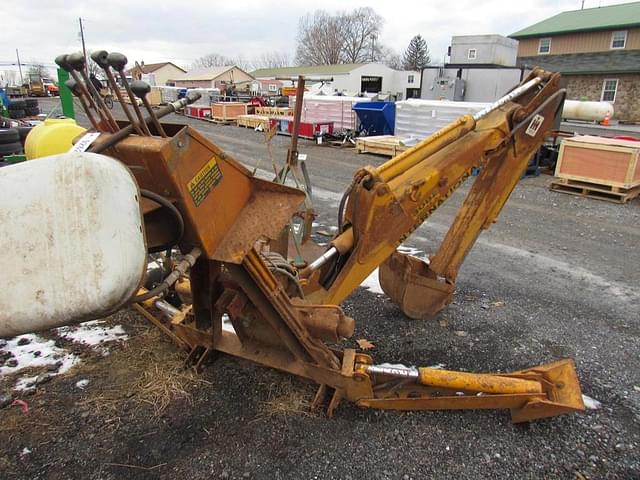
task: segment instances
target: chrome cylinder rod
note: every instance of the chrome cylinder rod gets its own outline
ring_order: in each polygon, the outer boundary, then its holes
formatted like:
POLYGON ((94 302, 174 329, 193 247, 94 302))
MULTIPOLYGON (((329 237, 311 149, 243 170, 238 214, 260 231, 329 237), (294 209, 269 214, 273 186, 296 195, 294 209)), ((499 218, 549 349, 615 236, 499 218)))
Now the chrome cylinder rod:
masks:
POLYGON ((473 115, 473 119, 476 121, 482 118, 491 112, 499 108, 507 103, 523 94, 535 86, 542 82, 542 78, 536 76, 535 78, 516 88, 512 91, 485 108, 477 112, 473 115))

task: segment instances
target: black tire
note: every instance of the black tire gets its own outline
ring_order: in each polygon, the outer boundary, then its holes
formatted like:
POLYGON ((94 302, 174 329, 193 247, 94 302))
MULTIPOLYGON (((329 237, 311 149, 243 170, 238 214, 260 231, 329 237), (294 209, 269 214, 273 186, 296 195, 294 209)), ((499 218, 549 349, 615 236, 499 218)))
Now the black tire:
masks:
POLYGON ((23 144, 27 136, 33 128, 33 127, 30 126, 26 127, 18 126, 17 129, 20 139, 20 140, 23 144))
POLYGON ((26 114, 25 110, 10 110, 9 113, 10 118, 15 119, 20 119, 25 117, 27 115, 26 114))
POLYGON ((36 116, 40 113, 40 109, 37 107, 27 107, 25 110, 26 115, 29 116, 36 116))
POLYGON ((15 111, 24 110, 26 107, 26 101, 24 100, 12 100, 7 107, 9 111, 15 111))
POLYGON ((11 144, 15 143, 20 141, 20 137, 18 129, 6 129, 4 130, 0 130, 0 145, 11 144))
POLYGON ((0 145, 0 157, 5 156, 7 156, 13 154, 18 154, 23 153, 23 151, 21 143, 18 142, 14 143, 0 145))
POLYGON ((38 100, 34 98, 30 98, 25 100, 25 106, 28 108, 39 107, 38 100))

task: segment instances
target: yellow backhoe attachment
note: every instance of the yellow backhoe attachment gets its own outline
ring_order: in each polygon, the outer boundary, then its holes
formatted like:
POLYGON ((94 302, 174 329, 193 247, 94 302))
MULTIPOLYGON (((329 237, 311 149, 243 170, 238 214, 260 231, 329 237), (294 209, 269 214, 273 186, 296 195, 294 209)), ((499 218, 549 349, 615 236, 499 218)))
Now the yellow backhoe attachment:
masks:
MULTIPOLYGON (((320 384, 313 404, 319 406, 330 393, 329 416, 344 398, 364 407, 407 410, 483 408, 509 408, 516 423, 584 409, 573 361, 567 360, 507 374, 479 374, 389 365, 375 365, 371 357, 350 349, 340 350, 329 346, 354 333, 354 321, 338 306, 380 265, 382 287, 406 314, 417 319, 435 313, 451 301, 458 269, 480 232, 494 221, 533 153, 543 141, 564 99, 557 75, 536 69, 522 84, 490 107, 472 116, 463 117, 382 166, 358 170, 340 208, 338 232, 328 250, 299 270, 299 263, 290 261, 281 234, 306 197, 300 190, 254 178, 251 172, 189 126, 160 125, 158 118, 198 98, 190 96, 155 112, 148 106, 149 117, 128 113, 131 124, 120 123, 120 130, 103 122, 95 124, 103 132, 89 149, 107 163, 119 161, 130 169, 140 190, 144 227, 133 230, 151 252, 166 252, 162 280, 137 293, 129 302, 189 354, 187 359, 200 368, 212 352, 222 352, 308 379, 320 384), (467 179, 474 167, 482 169, 441 246, 428 263, 396 253, 397 247, 467 179), (181 301, 180 309, 168 302, 169 293, 174 302, 181 301), (228 319, 234 331, 222 327, 228 319)), ((124 55, 100 52, 105 70, 127 65, 124 55)), ((148 88, 138 82, 135 89, 143 97, 148 88)), ((81 58, 77 55, 71 68, 80 69, 81 58)), ((67 69, 69 62, 61 56, 60 66, 67 69)))

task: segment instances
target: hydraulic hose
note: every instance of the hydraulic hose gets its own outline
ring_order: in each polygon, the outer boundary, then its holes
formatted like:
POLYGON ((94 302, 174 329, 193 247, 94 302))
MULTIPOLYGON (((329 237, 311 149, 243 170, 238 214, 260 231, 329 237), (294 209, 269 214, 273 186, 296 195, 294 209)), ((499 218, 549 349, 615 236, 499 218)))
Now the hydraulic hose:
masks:
POLYGON ((140 192, 141 196, 151 200, 165 208, 173 217, 178 228, 178 231, 174 239, 170 242, 166 244, 153 247, 148 249, 148 253, 154 253, 169 250, 181 240, 184 233, 184 220, 181 213, 179 211, 169 200, 149 190, 141 189, 140 192))

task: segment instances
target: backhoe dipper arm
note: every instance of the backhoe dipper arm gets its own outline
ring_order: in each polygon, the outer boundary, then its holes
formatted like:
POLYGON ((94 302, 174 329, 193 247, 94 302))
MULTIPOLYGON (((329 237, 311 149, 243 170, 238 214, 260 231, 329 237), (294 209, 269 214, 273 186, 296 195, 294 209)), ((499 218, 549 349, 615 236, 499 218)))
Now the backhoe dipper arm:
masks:
POLYGON ((377 168, 368 166, 358 171, 340 206, 338 234, 325 254, 310 265, 302 274, 307 277, 306 294, 315 301, 339 305, 372 272, 380 265, 380 279, 383 289, 409 317, 420 318, 433 315, 451 301, 458 269, 482 229, 487 228, 496 218, 532 156, 543 142, 547 132, 551 129, 564 94, 560 88, 559 76, 536 68, 520 85, 498 101, 474 115, 465 115, 420 143, 377 168), (429 263, 399 253, 395 249, 436 210, 470 175, 474 167, 479 167, 480 171, 438 251, 432 256, 429 263))

